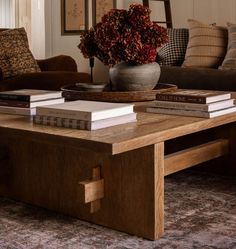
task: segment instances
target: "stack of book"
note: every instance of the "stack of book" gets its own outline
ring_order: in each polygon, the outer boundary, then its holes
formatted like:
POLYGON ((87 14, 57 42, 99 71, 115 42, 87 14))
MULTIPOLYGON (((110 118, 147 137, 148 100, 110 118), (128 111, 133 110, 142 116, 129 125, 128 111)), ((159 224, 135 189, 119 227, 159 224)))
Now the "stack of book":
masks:
POLYGON ((54 105, 36 107, 36 114, 34 117, 34 122, 38 124, 78 129, 87 130, 95 130, 116 125, 132 122, 136 121, 136 114, 133 110, 134 104, 114 103, 90 101, 77 100, 79 101, 66 102, 62 104, 58 104, 54 105))
POLYGON ((157 113, 162 114, 168 114, 199 117, 211 118, 234 112, 236 111, 236 108, 234 103, 234 99, 231 98, 231 93, 227 92, 206 90, 183 90, 179 89, 173 92, 163 93, 159 93, 156 95, 156 99, 151 106, 147 108, 147 112, 157 113))
POLYGON ((64 102, 64 98, 62 96, 62 92, 60 91, 39 90, 35 89, 18 89, 20 90, 16 90, 0 92, 0 112, 3 113, 11 114, 28 115, 35 115, 36 113, 36 107, 39 106, 47 105, 52 104, 62 103, 64 102))

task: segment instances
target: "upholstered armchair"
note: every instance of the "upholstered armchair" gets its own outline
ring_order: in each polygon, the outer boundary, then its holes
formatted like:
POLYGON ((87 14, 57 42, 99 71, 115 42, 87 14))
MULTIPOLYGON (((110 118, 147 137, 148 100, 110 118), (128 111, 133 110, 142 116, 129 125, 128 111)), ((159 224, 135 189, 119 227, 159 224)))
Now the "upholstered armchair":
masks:
POLYGON ((60 55, 48 59, 42 60, 38 60, 37 62, 42 72, 26 73, 22 74, 12 77, 4 79, 2 78, 1 69, 0 72, 0 91, 19 89, 29 88, 30 89, 35 89, 56 90, 60 90, 61 86, 65 85, 72 84, 79 82, 90 82, 90 75, 86 73, 81 72, 77 72, 77 67, 76 63, 72 57, 64 55, 60 55))
MULTIPOLYGON (((60 90, 62 86, 79 82, 90 82, 90 75, 86 73, 81 72, 77 72, 77 66, 75 61, 71 56, 62 55, 56 56, 48 59, 42 60, 36 60, 36 61, 32 58, 32 54, 30 53, 23 62, 33 60, 37 69, 32 72, 28 70, 15 74, 14 75, 14 70, 11 70, 12 75, 4 77, 4 69, 6 73, 6 68, 0 68, 0 91, 29 88, 29 89, 33 89, 58 90, 60 90)), ((27 39, 25 31, 21 29, 15 31, 17 37, 20 37, 22 43, 27 43, 27 39)), ((11 67, 15 60, 16 61, 18 55, 18 60, 22 60, 22 57, 17 54, 18 51, 16 51, 16 56, 12 56, 11 61, 6 60, 6 63, 10 63, 11 67)), ((1 61, 0 65, 6 66, 3 58, 4 56, 4 50, 0 50, 1 61)), ((22 46, 19 46, 19 42, 15 45, 20 47, 19 50, 20 50, 22 46)), ((5 47, 10 47, 8 43, 5 47)), ((0 40, 0 47, 1 45, 1 38, 0 40)), ((21 65, 22 61, 19 64, 21 65)), ((0 30, 0 32, 4 30, 0 30)), ((5 42, 6 44, 6 37, 5 42)))

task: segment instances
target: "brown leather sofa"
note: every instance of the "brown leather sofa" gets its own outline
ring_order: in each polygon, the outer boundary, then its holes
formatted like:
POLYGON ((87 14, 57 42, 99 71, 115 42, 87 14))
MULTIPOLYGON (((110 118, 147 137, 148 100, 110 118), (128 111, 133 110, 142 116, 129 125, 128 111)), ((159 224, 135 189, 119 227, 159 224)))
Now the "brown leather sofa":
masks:
POLYGON ((236 70, 225 70, 209 68, 186 68, 175 66, 161 66, 161 73, 160 77, 159 82, 164 83, 171 83, 176 85, 180 88, 191 89, 200 89, 213 90, 232 91, 236 91, 236 70))
POLYGON ((56 56, 48 59, 42 60, 38 60, 37 62, 39 66, 42 71, 34 73, 27 73, 4 79, 2 78, 1 69, 0 72, 0 91, 29 88, 30 89, 60 90, 61 86, 72 84, 79 82, 90 82, 90 75, 86 73, 81 72, 77 72, 77 67, 76 63, 72 57, 64 55, 59 55, 61 56, 56 56))

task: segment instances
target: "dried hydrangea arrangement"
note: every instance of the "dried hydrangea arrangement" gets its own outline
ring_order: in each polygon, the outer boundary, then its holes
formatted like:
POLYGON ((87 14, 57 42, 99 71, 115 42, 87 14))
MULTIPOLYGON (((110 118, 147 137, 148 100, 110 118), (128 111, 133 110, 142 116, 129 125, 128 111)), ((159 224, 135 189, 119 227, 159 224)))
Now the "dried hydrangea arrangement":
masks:
POLYGON ((82 34, 80 43, 78 46, 85 58, 89 58, 96 57, 106 65, 113 66, 122 61, 139 64, 145 64, 155 62, 157 53, 157 48, 161 46, 168 41, 167 32, 165 28, 158 25, 150 20, 150 9, 140 4, 130 4, 129 10, 117 9, 113 9, 103 16, 101 22, 97 23, 94 27, 82 34))

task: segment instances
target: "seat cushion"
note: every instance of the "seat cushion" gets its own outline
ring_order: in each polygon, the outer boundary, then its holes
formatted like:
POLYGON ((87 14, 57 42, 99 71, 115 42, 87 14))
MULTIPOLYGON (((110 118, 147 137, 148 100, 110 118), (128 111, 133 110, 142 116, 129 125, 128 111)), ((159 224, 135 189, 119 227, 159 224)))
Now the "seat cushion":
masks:
POLYGON ((11 77, 17 75, 25 73, 36 72, 40 72, 40 69, 29 48, 29 46, 26 32, 24 28, 17 29, 13 29, 1 32, 0 33, 0 55, 1 57, 0 62, 0 66, 3 74, 3 78, 11 77))
POLYGON ((173 28, 168 28, 167 31, 169 39, 168 43, 167 43, 163 46, 161 48, 158 52, 157 62, 162 66, 181 66, 184 60, 187 47, 189 34, 188 33, 188 29, 182 28, 177 28, 171 29, 173 28))
POLYGON ((236 24, 228 24, 228 46, 227 53, 221 66, 220 65, 220 69, 236 69, 236 24))
POLYGON ((207 25, 192 19, 188 19, 189 31, 189 40, 184 62, 182 67, 196 67, 213 68, 217 68, 222 62, 225 56, 227 48, 227 38, 228 36, 226 27, 220 27, 213 25, 207 25))

